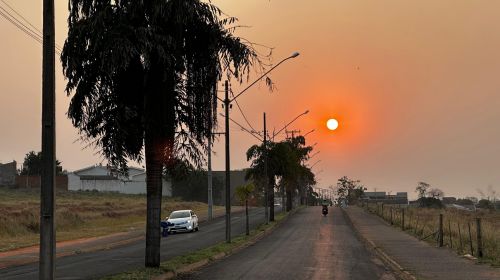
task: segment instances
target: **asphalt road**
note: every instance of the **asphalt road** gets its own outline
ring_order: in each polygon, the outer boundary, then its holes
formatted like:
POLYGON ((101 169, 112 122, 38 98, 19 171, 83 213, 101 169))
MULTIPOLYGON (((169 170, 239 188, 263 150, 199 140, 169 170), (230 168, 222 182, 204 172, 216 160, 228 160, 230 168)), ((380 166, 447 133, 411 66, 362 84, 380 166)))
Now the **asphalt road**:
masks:
POLYGON ((343 213, 339 208, 330 208, 330 214, 326 217, 321 216, 321 207, 310 207, 296 213, 270 235, 264 238, 255 244, 235 254, 190 274, 180 276, 178 279, 216 279, 220 280, 229 279, 271 279, 275 280, 312 279, 396 279, 390 272, 386 270, 382 262, 372 255, 356 237, 352 229, 347 223, 343 213))
MULTIPOLYGON (((123 246, 111 249, 58 258, 56 262, 56 279, 95 279, 106 275, 118 273, 136 268, 142 268, 144 263, 145 243, 144 239, 123 246)), ((210 222, 200 223, 200 231, 193 233, 182 233, 171 235, 162 239, 161 250, 161 259, 162 261, 210 246, 225 240, 225 218, 221 217, 210 222)), ((32 264, 9 268, 0 270, 0 279, 4 280, 25 279, 38 279, 38 263, 32 264)), ((232 213, 232 236, 243 234, 245 231, 245 219, 244 212, 232 213)), ((251 229, 262 223, 264 219, 264 213, 263 208, 250 210, 250 223, 251 229)))

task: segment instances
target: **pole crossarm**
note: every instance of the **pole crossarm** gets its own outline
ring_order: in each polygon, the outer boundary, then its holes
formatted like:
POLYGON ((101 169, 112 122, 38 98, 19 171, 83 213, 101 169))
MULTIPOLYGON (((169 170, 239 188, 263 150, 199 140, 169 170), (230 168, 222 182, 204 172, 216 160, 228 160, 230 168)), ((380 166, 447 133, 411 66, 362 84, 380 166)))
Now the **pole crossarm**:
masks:
POLYGON ((301 114, 296 117, 291 121, 288 123, 281 129, 279 131, 275 133, 273 133, 272 140, 273 142, 274 140, 274 138, 280 133, 284 130, 291 124, 297 120, 299 118, 304 115, 308 114, 309 112, 309 110, 306 110, 305 112, 301 114))

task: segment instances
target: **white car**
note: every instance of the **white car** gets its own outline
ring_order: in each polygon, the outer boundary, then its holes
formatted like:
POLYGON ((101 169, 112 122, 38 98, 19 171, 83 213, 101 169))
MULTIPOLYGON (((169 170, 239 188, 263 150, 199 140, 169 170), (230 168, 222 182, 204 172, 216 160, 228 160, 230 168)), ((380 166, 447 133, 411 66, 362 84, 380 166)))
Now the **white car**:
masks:
POLYGON ((179 232, 191 232, 199 230, 198 219, 197 215, 191 210, 180 210, 176 211, 173 211, 170 216, 166 218, 167 223, 169 224, 168 231, 172 233, 179 232))

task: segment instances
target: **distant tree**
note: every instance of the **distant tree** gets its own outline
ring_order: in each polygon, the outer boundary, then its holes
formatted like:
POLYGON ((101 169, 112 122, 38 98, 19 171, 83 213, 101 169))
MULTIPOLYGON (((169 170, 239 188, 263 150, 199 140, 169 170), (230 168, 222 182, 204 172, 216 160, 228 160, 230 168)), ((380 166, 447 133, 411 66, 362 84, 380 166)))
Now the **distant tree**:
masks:
MULTIPOLYGON (((40 152, 36 153, 35 151, 30 151, 30 152, 26 154, 24 160, 22 168, 20 172, 21 175, 31 175, 35 176, 36 175, 41 176, 43 163, 42 160, 42 153, 40 152)), ((63 173, 63 169, 59 160, 56 160, 56 174, 59 175, 63 173)))
POLYGON ((415 190, 418 194, 418 197, 421 198, 426 197, 427 193, 427 190, 431 187, 430 184, 423 182, 419 182, 415 190))
POLYGON ((443 206, 442 201, 436 198, 432 197, 422 197, 417 200, 419 202, 419 206, 421 207, 430 208, 442 208, 443 206))
POLYGON ((346 176, 344 176, 337 180, 337 185, 336 190, 338 199, 347 201, 350 204, 355 204, 364 193, 366 189, 360 182, 359 180, 355 180, 351 179, 346 176))
POLYGON ((479 200, 479 201, 477 205, 478 208, 485 209, 494 209, 494 205, 491 200, 486 199, 483 199, 479 200))
POLYGON ((237 187, 235 191, 236 195, 239 199, 239 200, 245 204, 246 224, 246 235, 249 235, 249 222, 248 205, 248 201, 253 195, 255 188, 254 184, 249 183, 251 184, 242 185, 237 187))
POLYGON ((427 192, 428 196, 439 199, 442 199, 444 197, 444 193, 441 189, 437 188, 432 188, 427 192))
MULTIPOLYGON (((182 176, 175 176, 171 178, 172 186, 172 196, 179 197, 183 200, 188 201, 197 201, 206 203, 208 202, 207 189, 207 172, 203 170, 192 170, 187 173, 183 173, 182 176)), ((214 200, 214 204, 222 204, 221 198, 224 186, 222 181, 218 177, 213 177, 212 192, 214 200)), ((184 170, 181 172, 185 172, 184 170)))

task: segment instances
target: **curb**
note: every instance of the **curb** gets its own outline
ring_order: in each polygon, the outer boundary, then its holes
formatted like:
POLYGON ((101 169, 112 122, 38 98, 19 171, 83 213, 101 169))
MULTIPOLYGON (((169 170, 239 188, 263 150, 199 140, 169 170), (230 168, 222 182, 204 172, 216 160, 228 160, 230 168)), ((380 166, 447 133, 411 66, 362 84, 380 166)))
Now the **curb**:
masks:
POLYGON ((168 280, 173 279, 181 274, 191 272, 214 262, 230 256, 254 244, 270 234, 275 230, 292 215, 303 208, 302 207, 294 209, 287 214, 283 219, 277 222, 274 226, 263 231, 258 233, 249 240, 238 246, 232 249, 227 252, 222 252, 218 254, 213 256, 188 265, 182 266, 176 270, 167 272, 151 279, 156 280, 168 280))
POLYGON ((370 248, 382 261, 385 264, 390 267, 390 268, 400 279, 409 280, 417 280, 417 278, 408 271, 403 268, 400 264, 388 255, 379 247, 372 241, 363 236, 358 229, 354 224, 349 214, 342 208, 342 212, 348 224, 354 231, 359 240, 363 242, 365 246, 370 248))

